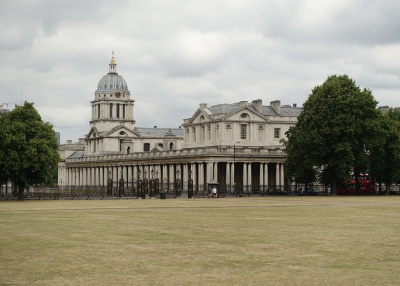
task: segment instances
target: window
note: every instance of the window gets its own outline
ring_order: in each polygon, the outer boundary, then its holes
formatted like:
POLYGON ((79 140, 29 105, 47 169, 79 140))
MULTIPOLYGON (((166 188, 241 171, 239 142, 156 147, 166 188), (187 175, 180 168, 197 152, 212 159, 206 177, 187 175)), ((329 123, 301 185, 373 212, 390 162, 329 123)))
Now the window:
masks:
POLYGON ((280 138, 280 128, 274 128, 274 138, 280 138))
POLYGON ((196 128, 194 127, 192 128, 193 138, 193 142, 196 142, 196 128))
POLYGON ((144 143, 144 152, 149 152, 150 150, 150 143, 144 143))
POLYGON ((126 106, 127 105, 123 104, 123 117, 125 120, 125 110, 126 106))
POLYGON ((110 103, 110 118, 114 117, 113 116, 113 105, 114 104, 110 103))
POLYGON ((122 151, 123 141, 123 139, 118 140, 120 141, 120 146, 119 151, 122 151))
POLYGON ((97 114, 98 112, 97 117, 98 118, 100 118, 100 103, 98 106, 97 114))
POLYGON ((259 141, 263 141, 264 139, 264 127, 260 125, 258 128, 258 139, 259 141))
POLYGON ((247 118, 248 116, 248 114, 246 113, 242 113, 241 116, 241 118, 247 118))
POLYGON ((243 139, 247 139, 247 125, 245 124, 241 124, 240 127, 240 138, 243 139))
POLYGON ((116 105, 116 117, 119 118, 120 118, 120 105, 118 102, 116 105))
POLYGON ((201 142, 204 142, 205 140, 205 126, 202 126, 201 129, 201 142))

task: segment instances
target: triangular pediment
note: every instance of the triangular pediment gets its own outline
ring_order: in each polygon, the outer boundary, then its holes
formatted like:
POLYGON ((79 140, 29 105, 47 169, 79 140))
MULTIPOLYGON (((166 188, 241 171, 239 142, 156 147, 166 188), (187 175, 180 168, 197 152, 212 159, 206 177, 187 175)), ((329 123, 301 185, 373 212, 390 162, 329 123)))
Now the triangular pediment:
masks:
POLYGON ((93 138, 101 137, 100 136, 100 135, 96 127, 91 127, 91 128, 87 135, 86 134, 86 139, 93 138))
POLYGON ((245 120, 252 121, 263 121, 267 122, 269 121, 265 116, 251 108, 247 106, 242 106, 244 107, 231 111, 233 112, 228 113, 221 118, 219 119, 222 121, 240 120, 247 121, 245 120), (243 116, 247 113, 248 117, 242 117, 243 114, 243 116))
POLYGON ((196 110, 196 111, 193 115, 188 121, 187 123, 189 124, 198 123, 204 121, 208 122, 213 120, 210 113, 207 113, 205 109, 200 108, 196 110))
POLYGON ((132 137, 135 138, 142 137, 137 132, 126 127, 121 125, 122 126, 117 126, 112 129, 108 132, 103 135, 103 137, 113 137, 126 136, 132 138, 132 137))

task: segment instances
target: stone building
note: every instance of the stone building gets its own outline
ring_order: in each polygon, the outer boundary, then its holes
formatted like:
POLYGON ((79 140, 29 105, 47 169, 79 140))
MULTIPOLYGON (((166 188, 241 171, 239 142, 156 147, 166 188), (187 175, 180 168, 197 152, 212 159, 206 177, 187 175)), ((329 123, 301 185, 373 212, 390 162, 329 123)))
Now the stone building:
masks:
POLYGON ((194 194, 203 193, 208 183, 218 183, 220 193, 231 194, 238 191, 246 193, 262 191, 269 187, 283 187, 285 183, 283 163, 285 155, 281 141, 289 127, 295 124, 302 109, 295 106, 283 105, 277 100, 271 101, 269 106, 263 105, 262 99, 229 104, 221 104, 209 107, 206 103, 201 103, 190 118, 184 119, 181 128, 143 128, 135 126, 134 113, 134 103, 126 82, 116 71, 116 64, 113 56, 109 65, 109 72, 99 82, 91 103, 92 113, 89 132, 80 143, 59 146, 62 159, 59 165, 59 185, 63 187, 80 187, 85 186, 90 188, 105 189, 110 181, 116 186, 122 177, 125 190, 137 190, 139 179, 157 179, 158 189, 174 190, 177 178, 184 194, 187 193, 189 179, 193 180, 194 194))

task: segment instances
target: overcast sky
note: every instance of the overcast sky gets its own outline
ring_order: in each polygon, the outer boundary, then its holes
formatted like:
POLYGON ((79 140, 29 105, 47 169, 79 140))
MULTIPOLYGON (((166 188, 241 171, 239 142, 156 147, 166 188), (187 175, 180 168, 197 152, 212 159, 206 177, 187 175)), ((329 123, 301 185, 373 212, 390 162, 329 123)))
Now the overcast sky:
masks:
POLYGON ((29 0, 19 1, 0 0, 0 102, 10 109, 24 101, 33 102, 44 120, 53 124, 55 131, 61 132, 61 142, 71 139, 75 142, 89 131, 90 105, 99 81, 108 71, 112 53, 114 50, 117 71, 126 81, 135 103, 134 112, 137 127, 177 127, 187 118, 191 117, 201 102, 210 105, 260 99, 267 105, 273 100, 280 100, 282 104, 304 104, 314 86, 322 84, 331 74, 347 74, 361 87, 371 89, 379 105, 399 106, 400 84, 400 0, 331 0, 211 0, 150 0, 114 1, 106 0, 87 1, 29 0))

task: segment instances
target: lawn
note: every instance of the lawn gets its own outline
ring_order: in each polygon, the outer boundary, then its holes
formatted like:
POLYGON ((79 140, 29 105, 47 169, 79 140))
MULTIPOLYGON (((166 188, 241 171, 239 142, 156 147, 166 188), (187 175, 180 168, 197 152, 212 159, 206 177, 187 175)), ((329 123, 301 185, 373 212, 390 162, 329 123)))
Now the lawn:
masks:
POLYGON ((216 285, 398 285, 400 280, 400 196, 366 197, 295 197, 206 199, 122 200, 5 201, 0 202, 0 285, 216 285))

